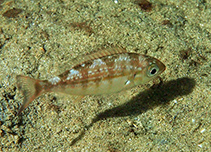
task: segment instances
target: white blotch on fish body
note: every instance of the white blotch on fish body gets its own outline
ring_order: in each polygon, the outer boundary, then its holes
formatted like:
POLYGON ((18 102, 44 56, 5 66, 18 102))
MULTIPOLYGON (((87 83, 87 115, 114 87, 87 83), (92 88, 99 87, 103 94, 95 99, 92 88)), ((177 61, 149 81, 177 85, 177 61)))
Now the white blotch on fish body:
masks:
POLYGON ((139 66, 137 70, 139 71, 142 71, 142 68, 140 67, 139 66))
POLYGON ((127 65, 126 68, 128 70, 136 69, 137 68, 131 65, 127 65))
POLYGON ((116 61, 115 62, 121 61, 125 61, 129 62, 131 60, 127 54, 123 54, 119 55, 119 58, 114 60, 116 61))
POLYGON ((99 72, 100 70, 101 72, 105 69, 103 68, 99 68, 99 72))
POLYGON ((115 62, 114 70, 118 70, 121 71, 122 70, 122 66, 116 63, 115 62))
POLYGON ((73 79, 75 76, 77 80, 78 77, 82 77, 79 71, 74 69, 71 69, 69 74, 67 78, 67 80, 73 79))
POLYGON ((88 77, 90 77, 95 74, 96 74, 97 70, 95 69, 96 70, 91 69, 89 70, 88 71, 88 77))
POLYGON ((107 64, 100 59, 96 59, 92 62, 94 63, 89 67, 91 68, 95 68, 96 66, 100 66, 105 65, 107 64))
POLYGON ((61 81, 61 79, 57 76, 55 77, 54 77, 48 80, 50 83, 54 85, 61 81))
POLYGON ((129 85, 131 81, 129 80, 128 79, 125 83, 125 85, 129 85))

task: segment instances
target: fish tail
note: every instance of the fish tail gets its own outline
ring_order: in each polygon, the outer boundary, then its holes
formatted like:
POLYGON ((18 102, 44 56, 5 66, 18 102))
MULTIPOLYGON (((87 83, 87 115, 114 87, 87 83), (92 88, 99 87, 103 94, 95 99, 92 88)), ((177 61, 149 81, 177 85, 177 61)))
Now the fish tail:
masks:
POLYGON ((18 112, 18 114, 19 116, 21 112, 36 98, 45 92, 46 92, 45 85, 46 87, 47 82, 44 80, 39 80, 31 78, 27 76, 17 75, 16 79, 17 81, 17 86, 19 90, 23 95, 24 97, 24 101, 21 107, 18 112))

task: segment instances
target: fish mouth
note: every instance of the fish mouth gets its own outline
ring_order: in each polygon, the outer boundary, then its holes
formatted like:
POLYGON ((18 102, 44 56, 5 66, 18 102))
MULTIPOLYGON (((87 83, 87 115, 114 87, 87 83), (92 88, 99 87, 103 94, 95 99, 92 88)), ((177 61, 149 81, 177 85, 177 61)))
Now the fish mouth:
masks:
POLYGON ((166 70, 166 66, 160 61, 158 59, 156 63, 159 68, 159 73, 161 73, 165 71, 166 70))
POLYGON ((162 68, 161 73, 165 71, 166 69, 166 67, 161 61, 162 66, 161 70, 162 68))

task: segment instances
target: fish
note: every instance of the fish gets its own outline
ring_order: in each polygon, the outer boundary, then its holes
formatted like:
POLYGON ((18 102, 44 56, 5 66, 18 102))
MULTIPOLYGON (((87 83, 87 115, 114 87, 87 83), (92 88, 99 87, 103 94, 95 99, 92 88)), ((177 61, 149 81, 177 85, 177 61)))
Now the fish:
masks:
POLYGON ((17 114, 20 115, 23 110, 28 107, 31 102, 39 96, 45 93, 52 92, 58 92, 73 95, 83 96, 88 95, 98 95, 115 93, 140 85, 144 84, 154 79, 158 76, 165 71, 166 67, 161 61, 153 57, 133 52, 128 52, 125 48, 119 47, 109 47, 96 52, 91 54, 80 57, 78 61, 74 64, 67 70, 61 74, 52 78, 45 80, 41 80, 32 78, 28 76, 20 75, 16 76, 17 83, 17 87, 24 97, 23 102, 17 114))

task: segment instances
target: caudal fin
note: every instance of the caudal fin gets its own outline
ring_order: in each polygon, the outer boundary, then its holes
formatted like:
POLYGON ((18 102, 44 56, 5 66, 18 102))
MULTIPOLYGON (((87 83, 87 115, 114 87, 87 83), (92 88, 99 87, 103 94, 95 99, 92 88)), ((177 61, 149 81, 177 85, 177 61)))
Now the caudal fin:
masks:
POLYGON ((18 75, 16 78, 17 82, 17 86, 20 92, 22 92, 22 93, 24 97, 24 101, 21 107, 18 112, 18 115, 20 115, 20 114, 33 100, 39 96, 44 92, 45 92, 44 87, 43 87, 45 83, 45 81, 34 79, 26 76, 18 75), (39 83, 42 81, 44 83, 39 83))

